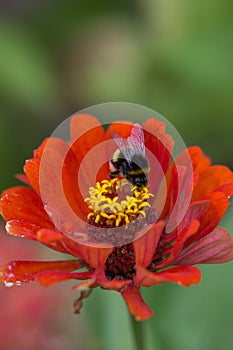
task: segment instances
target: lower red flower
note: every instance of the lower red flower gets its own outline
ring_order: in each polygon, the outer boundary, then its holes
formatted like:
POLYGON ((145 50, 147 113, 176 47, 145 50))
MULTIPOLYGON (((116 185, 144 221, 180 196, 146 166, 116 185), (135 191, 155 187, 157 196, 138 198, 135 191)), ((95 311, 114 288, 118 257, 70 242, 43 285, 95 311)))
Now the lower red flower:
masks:
POLYGON ((120 178, 109 179, 109 166, 102 154, 114 154, 114 143, 109 143, 112 139, 112 135, 117 134, 125 139, 131 135, 132 123, 119 122, 113 123, 106 132, 95 117, 87 115, 75 115, 71 122, 71 144, 55 138, 47 139, 34 153, 34 158, 28 160, 24 168, 25 174, 19 177, 31 188, 21 186, 8 189, 2 194, 0 208, 1 214, 7 223, 6 227, 9 234, 38 241, 50 248, 72 256, 73 260, 65 260, 44 262, 32 261, 13 261, 1 268, 1 280, 8 285, 37 280, 44 286, 71 279, 82 280, 73 288, 81 291, 80 297, 75 304, 75 311, 79 312, 83 298, 87 297, 92 289, 98 286, 120 292, 128 306, 129 310, 137 320, 144 320, 152 316, 152 311, 144 302, 140 294, 140 287, 147 287, 166 282, 171 282, 184 286, 199 283, 201 277, 200 270, 193 265, 203 263, 223 263, 233 259, 233 240, 226 230, 217 226, 229 206, 229 198, 233 193, 233 174, 227 167, 211 165, 209 160, 198 147, 192 147, 183 152, 178 158, 171 162, 171 155, 173 144, 171 137, 166 134, 164 124, 154 119, 147 120, 142 125, 150 168, 148 186, 137 187, 120 178), (85 174, 80 183, 76 177, 82 166, 85 174), (191 162, 192 174, 188 173, 186 160, 188 156, 191 162), (93 181, 93 168, 99 163, 97 174, 93 181), (64 196, 72 211, 68 210, 61 196, 64 196), (159 167, 153 167, 153 156, 159 167), (42 162, 44 171, 41 176, 42 162), (88 159, 87 154, 93 154, 88 159), (49 178, 50 185, 46 185, 49 178))

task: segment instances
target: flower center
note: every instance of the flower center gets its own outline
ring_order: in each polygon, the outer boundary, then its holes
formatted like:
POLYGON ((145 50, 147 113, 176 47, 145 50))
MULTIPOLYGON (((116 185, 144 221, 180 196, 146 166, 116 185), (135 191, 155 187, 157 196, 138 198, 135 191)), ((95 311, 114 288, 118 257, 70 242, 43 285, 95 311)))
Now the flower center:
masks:
POLYGON ((107 277, 111 280, 115 278, 116 277, 120 279, 124 279, 131 278, 135 272, 135 253, 132 244, 128 244, 120 247, 115 247, 111 254, 109 256, 106 262, 106 266, 105 273, 107 277))
POLYGON ((130 243, 136 238, 136 234, 142 229, 144 225, 152 223, 155 219, 148 200, 153 195, 149 193, 148 188, 146 187, 139 188, 135 186, 134 187, 126 180, 120 180, 114 177, 114 179, 97 182, 95 187, 89 187, 89 197, 85 199, 89 206, 90 211, 87 217, 89 225, 88 226, 88 240, 96 242, 101 242, 113 244, 115 246, 121 246, 130 243))

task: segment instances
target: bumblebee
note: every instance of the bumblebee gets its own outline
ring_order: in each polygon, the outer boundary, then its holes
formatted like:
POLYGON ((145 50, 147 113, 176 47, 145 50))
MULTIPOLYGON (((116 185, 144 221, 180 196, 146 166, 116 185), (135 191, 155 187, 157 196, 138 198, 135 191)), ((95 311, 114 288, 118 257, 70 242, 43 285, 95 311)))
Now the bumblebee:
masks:
POLYGON ((148 182, 148 174, 150 170, 148 161, 145 155, 145 146, 144 133, 142 127, 138 124, 134 124, 132 129, 131 134, 127 139, 123 139, 119 134, 112 133, 112 137, 118 148, 114 153, 111 158, 110 163, 110 177, 113 178, 118 175, 123 176, 131 183, 139 188, 147 186, 148 182))

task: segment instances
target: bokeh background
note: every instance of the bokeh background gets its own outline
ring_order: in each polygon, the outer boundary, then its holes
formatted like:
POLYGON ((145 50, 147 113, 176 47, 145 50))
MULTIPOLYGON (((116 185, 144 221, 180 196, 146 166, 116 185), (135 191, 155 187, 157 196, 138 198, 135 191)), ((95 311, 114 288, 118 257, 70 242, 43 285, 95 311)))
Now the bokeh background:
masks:
MULTIPOLYGON (((229 0, 135 0, 101 1, 49 0, 0 0, 0 157, 1 161, 0 190, 18 183, 13 176, 22 171, 24 160, 31 157, 33 149, 65 119, 76 111, 94 104, 113 101, 131 102, 144 105, 156 110, 166 117, 176 128, 182 136, 187 146, 199 144, 215 163, 221 163, 233 168, 233 104, 232 100, 233 82, 233 48, 232 44, 233 30, 233 2, 229 0)), ((10 306, 0 317, 5 330, 1 336, 2 350, 10 350, 14 348, 10 340, 16 330, 22 349, 58 350, 63 349, 132 350, 134 346, 126 308, 118 293, 96 290, 86 302, 81 316, 72 316, 72 302, 76 293, 69 291, 72 285, 66 284, 49 289, 33 287, 15 287, 7 292, 0 286, 0 308, 10 306), (30 302, 20 309, 16 306, 29 295, 34 295, 39 309, 29 316, 30 302), (40 343, 32 339, 34 334, 48 341, 40 343), (25 327, 17 326, 25 322, 25 327), (58 341, 53 340, 57 334, 58 341)), ((147 349, 170 350, 231 350, 233 346, 233 293, 232 263, 220 266, 203 266, 203 280, 200 285, 186 289, 171 285, 163 285, 143 291, 145 298, 155 311, 154 318, 144 323, 148 340, 147 349)), ((21 258, 22 242, 0 234, 1 263, 11 258, 3 247, 11 247, 14 257, 21 258)), ((53 258, 55 254, 28 242, 29 256, 53 258)), ((232 208, 225 217, 223 224, 233 233, 232 208)))

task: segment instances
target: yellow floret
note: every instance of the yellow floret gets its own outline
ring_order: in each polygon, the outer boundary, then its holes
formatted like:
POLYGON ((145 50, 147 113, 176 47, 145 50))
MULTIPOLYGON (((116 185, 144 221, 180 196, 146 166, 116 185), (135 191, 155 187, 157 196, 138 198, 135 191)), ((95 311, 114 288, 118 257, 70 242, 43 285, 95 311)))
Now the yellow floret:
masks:
POLYGON ((151 206, 147 201, 153 195, 149 193, 147 186, 139 190, 136 186, 129 188, 133 195, 126 195, 126 197, 119 201, 119 194, 125 186, 130 186, 126 180, 120 180, 115 178, 110 180, 105 180, 96 183, 96 187, 89 187, 89 197, 84 200, 89 204, 88 208, 92 211, 87 216, 88 220, 92 219, 97 224, 106 225, 110 227, 118 227, 124 224, 126 229, 129 223, 139 216, 146 217, 146 213, 144 208, 151 206))

